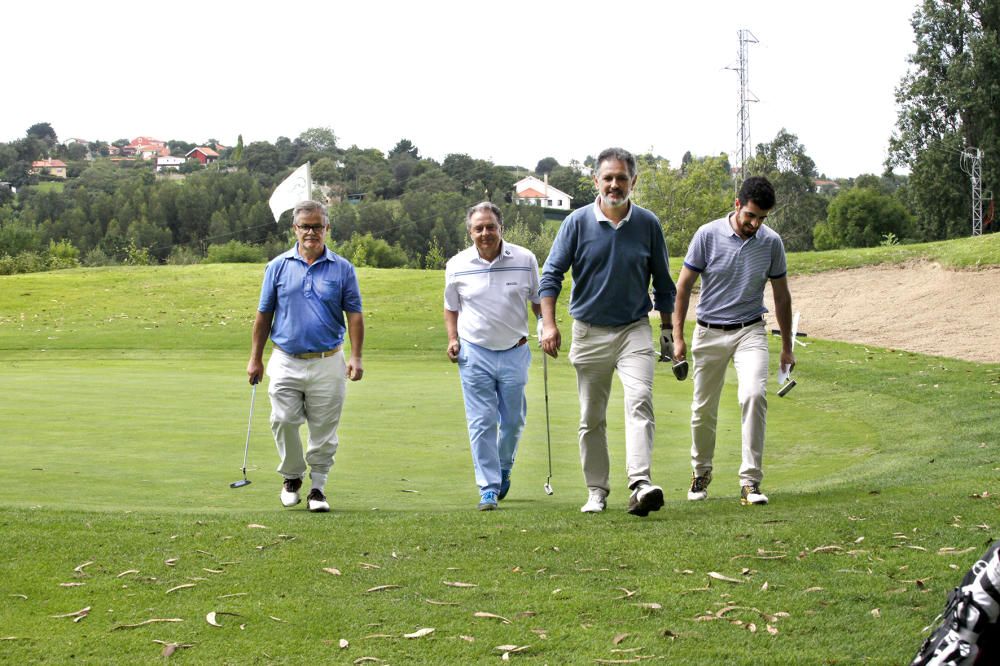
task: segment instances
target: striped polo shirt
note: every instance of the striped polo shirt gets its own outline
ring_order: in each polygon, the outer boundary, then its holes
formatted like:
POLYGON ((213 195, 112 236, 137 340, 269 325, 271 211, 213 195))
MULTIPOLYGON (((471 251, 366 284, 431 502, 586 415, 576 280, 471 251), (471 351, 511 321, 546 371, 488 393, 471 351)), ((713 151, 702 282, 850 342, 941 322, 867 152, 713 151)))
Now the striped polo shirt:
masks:
POLYGON ((731 324, 752 320, 767 312, 763 299, 764 288, 768 280, 785 277, 787 270, 785 250, 780 235, 766 225, 762 225, 754 236, 744 240, 732 228, 728 216, 700 226, 692 239, 684 260, 685 266, 701 275, 702 284, 696 313, 698 319, 713 324, 731 324))
POLYGON ((538 287, 539 283, 537 259, 531 251, 503 240, 500 253, 492 263, 481 259, 476 247, 472 246, 458 253, 447 262, 445 282, 444 308, 458 313, 458 332, 461 339, 494 351, 504 350, 515 346, 521 338, 528 335, 526 303, 539 303, 538 287))

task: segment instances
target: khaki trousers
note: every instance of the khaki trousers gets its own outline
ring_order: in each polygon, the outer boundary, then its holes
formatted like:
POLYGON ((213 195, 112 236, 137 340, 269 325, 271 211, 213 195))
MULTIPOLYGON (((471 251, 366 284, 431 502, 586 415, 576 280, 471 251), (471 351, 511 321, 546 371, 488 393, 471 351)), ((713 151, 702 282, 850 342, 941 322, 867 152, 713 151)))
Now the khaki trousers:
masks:
POLYGON ((768 370, 768 345, 764 322, 728 332, 696 326, 691 346, 694 367, 693 376, 694 390, 692 406, 692 441, 691 456, 693 472, 697 476, 703 476, 712 469, 712 462, 715 450, 718 408, 728 366, 731 359, 736 370, 738 383, 738 401, 741 409, 742 459, 739 474, 741 485, 759 484, 763 480, 762 462, 765 438, 767 405, 766 390, 768 370))
POLYGON ((581 460, 585 481, 590 491, 603 493, 606 497, 610 492, 609 473, 610 462, 608 450, 606 413, 611 387, 612 374, 617 371, 624 392, 626 471, 630 489, 641 483, 649 483, 655 427, 652 393, 655 363, 650 324, 647 317, 619 327, 601 327, 574 320, 572 331, 573 337, 569 358, 577 374, 580 407, 579 442, 581 460))

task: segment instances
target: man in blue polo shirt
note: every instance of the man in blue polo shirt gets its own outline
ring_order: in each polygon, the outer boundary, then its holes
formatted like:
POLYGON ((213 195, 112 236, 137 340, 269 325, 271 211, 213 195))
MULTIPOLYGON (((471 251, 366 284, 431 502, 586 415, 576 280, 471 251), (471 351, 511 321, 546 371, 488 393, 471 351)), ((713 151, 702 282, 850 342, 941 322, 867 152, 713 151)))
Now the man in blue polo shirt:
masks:
POLYGON ((563 221, 543 269, 540 290, 543 319, 542 350, 555 358, 562 341, 555 317, 555 305, 566 271, 572 269, 573 281, 569 312, 574 319, 569 359, 577 374, 580 407, 579 446, 588 499, 580 511, 587 513, 603 512, 610 492, 606 415, 613 373, 617 372, 624 391, 626 467, 630 495, 627 512, 642 517, 663 507, 663 490, 651 482, 651 462, 655 428, 652 391, 656 359, 648 313, 653 307, 661 313, 661 350, 670 357, 670 314, 674 305, 675 287, 669 273, 666 243, 659 221, 653 213, 630 202, 630 194, 637 180, 635 157, 621 148, 608 148, 598 155, 594 180, 599 195, 594 204, 577 209, 563 221), (648 293, 652 281, 653 303, 648 293))
POLYGON ((538 316, 538 261, 531 251, 502 239, 502 211, 490 201, 484 201, 469 208, 466 217, 467 230, 474 245, 451 257, 446 266, 444 301, 444 322, 448 338, 447 357, 459 366, 476 481, 479 488, 479 510, 493 510, 509 491, 514 460, 526 417, 525 389, 531 357, 527 340, 526 302, 538 316))
POLYGON ((786 257, 780 235, 762 223, 775 203, 774 188, 765 177, 746 178, 736 199, 733 213, 700 227, 692 239, 679 277, 674 315, 674 361, 686 359, 684 328, 692 287, 700 274, 702 283, 691 350, 694 359, 692 417, 692 481, 687 499, 694 501, 706 500, 715 448, 718 407, 729 361, 733 362, 737 375, 742 428, 742 461, 739 472, 742 505, 767 504, 768 498, 760 490, 767 409, 766 391, 769 358, 763 299, 765 285, 770 280, 782 342, 780 365, 790 371, 795 364, 791 334, 792 308, 786 273, 786 257))
POLYGON ((277 470, 284 478, 279 500, 287 507, 300 503, 299 492, 308 464, 312 486, 307 498, 308 509, 313 512, 327 512, 330 508, 324 490, 338 445, 337 431, 348 379, 358 382, 363 376, 362 355, 364 328, 361 299, 354 266, 325 247, 325 236, 329 226, 326 207, 314 201, 302 201, 293 209, 293 227, 297 242, 295 247, 272 260, 266 267, 258 309, 253 326, 251 352, 247 373, 251 384, 259 383, 264 370, 262 358, 266 341, 270 336, 274 348, 267 367, 272 412, 270 421, 280 459, 277 470), (309 429, 308 446, 304 456, 299 430, 306 421, 309 429), (346 331, 350 338, 350 358, 346 361, 342 348, 346 331))

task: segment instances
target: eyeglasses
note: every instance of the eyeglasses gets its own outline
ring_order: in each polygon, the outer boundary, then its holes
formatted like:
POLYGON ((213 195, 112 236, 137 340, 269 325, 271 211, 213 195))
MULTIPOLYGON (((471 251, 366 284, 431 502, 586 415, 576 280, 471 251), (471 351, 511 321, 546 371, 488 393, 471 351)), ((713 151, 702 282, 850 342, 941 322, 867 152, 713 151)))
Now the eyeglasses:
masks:
POLYGON ((325 230, 325 225, 305 225, 295 224, 296 228, 303 232, 304 234, 313 233, 319 234, 325 230))

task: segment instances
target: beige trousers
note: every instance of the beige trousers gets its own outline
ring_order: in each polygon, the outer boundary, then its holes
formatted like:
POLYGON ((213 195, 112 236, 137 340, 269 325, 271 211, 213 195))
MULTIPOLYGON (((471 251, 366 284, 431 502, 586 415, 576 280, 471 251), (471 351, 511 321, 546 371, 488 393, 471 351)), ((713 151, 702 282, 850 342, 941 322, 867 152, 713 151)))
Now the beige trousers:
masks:
POLYGON ((655 362, 649 318, 644 318, 621 327, 603 327, 575 321, 572 328, 573 336, 569 359, 577 374, 580 407, 579 442, 581 460, 585 481, 590 491, 608 495, 610 491, 606 412, 611 389, 612 374, 617 371, 624 392, 626 471, 630 489, 641 483, 649 483, 655 427, 652 392, 655 362))

